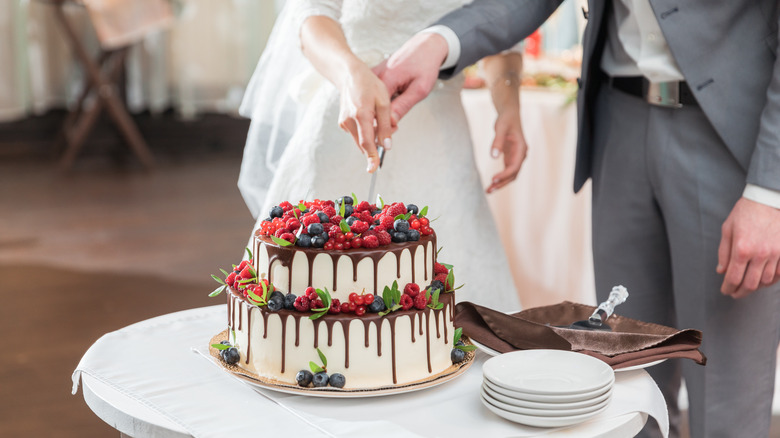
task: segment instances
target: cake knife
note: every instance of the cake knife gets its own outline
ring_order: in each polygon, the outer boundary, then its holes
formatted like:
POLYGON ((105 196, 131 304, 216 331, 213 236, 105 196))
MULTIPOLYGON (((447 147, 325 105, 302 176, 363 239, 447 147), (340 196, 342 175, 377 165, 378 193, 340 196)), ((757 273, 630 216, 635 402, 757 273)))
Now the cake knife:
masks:
POLYGON ((586 320, 576 321, 566 328, 585 330, 599 330, 610 331, 611 327, 604 323, 613 313, 616 306, 626 301, 629 294, 627 290, 623 285, 613 287, 607 300, 599 304, 597 308, 591 316, 586 320))
POLYGON ((379 164, 377 168, 372 175, 369 188, 368 197, 365 199, 370 203, 374 202, 375 189, 376 185, 377 175, 382 166, 385 153, 385 148, 378 144, 377 149, 379 160, 379 164))

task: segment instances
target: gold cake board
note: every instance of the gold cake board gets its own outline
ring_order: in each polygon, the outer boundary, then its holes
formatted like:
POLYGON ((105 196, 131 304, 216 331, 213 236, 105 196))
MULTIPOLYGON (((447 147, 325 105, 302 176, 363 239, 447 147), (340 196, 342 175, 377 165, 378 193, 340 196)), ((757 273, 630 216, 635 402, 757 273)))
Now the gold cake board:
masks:
MULTIPOLYGON (((462 361, 452 365, 441 372, 424 379, 408 383, 369 388, 303 387, 274 379, 263 377, 234 365, 228 364, 221 359, 219 351, 210 345, 216 344, 229 339, 229 333, 227 329, 211 338, 209 345, 209 352, 215 363, 238 379, 255 386, 262 388, 286 393, 319 397, 340 397, 344 398, 371 397, 397 394, 426 389, 443 384, 465 373, 474 362, 475 351, 466 352, 466 358, 462 361)), ((471 345, 470 340, 464 335, 461 339, 467 345, 471 345)))

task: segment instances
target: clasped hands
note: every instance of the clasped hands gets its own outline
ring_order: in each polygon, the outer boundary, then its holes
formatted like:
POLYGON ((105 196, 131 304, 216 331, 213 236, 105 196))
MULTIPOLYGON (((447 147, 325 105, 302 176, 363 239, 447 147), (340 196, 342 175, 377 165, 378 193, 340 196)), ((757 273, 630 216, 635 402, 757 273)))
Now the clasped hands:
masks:
MULTIPOLYGON (((398 123, 413 107, 430 93, 438 79, 439 69, 447 55, 448 48, 445 40, 439 34, 423 33, 413 37, 388 59, 373 68, 358 65, 351 69, 350 79, 341 84, 341 104, 339 118, 339 126, 349 133, 367 159, 367 172, 374 172, 380 164, 376 145, 382 145, 387 151, 392 148, 391 136, 398 128, 398 123)), ((498 113, 495 128, 495 136, 490 153, 495 159, 502 155, 505 169, 495 175, 486 191, 490 193, 514 180, 526 155, 526 146, 521 127, 519 111, 508 104, 506 110, 497 105, 498 113)))

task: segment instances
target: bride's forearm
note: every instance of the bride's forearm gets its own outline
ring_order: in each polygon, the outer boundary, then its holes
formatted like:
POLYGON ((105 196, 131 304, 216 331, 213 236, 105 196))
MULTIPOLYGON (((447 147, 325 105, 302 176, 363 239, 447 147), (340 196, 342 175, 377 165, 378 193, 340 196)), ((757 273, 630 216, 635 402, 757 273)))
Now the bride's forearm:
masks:
POLYGON ((316 70, 337 87, 341 89, 357 69, 366 68, 365 64, 356 57, 349 47, 339 23, 328 17, 322 16, 313 16, 306 19, 301 27, 300 37, 303 53, 312 64, 316 70))
POLYGON ((519 113, 519 97, 520 77, 522 70, 522 55, 518 53, 510 52, 484 58, 482 61, 482 66, 485 73, 485 80, 491 92, 493 103, 499 113, 510 111, 519 113))

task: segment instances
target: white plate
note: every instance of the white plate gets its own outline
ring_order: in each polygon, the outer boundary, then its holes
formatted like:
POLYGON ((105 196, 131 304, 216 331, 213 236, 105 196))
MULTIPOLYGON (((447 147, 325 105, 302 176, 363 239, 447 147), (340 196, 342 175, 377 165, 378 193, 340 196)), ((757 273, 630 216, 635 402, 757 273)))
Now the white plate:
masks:
POLYGON ((514 398, 509 391, 493 385, 488 381, 483 381, 483 388, 495 399, 520 407, 536 409, 562 409, 560 410, 577 409, 592 406, 601 403, 610 398, 612 392, 611 388, 605 392, 592 398, 586 399, 581 401, 569 402, 540 402, 514 398))
POLYGON ((478 342, 473 339, 471 339, 471 343, 481 350, 487 354, 491 356, 497 356, 502 354, 502 353, 484 345, 478 342))
POLYGON ((483 397, 480 397, 484 405, 495 414, 510 421, 535 427, 559 427, 568 426, 581 423, 590 419, 607 409, 606 405, 602 408, 593 412, 586 414, 574 416, 560 417, 543 417, 513 413, 499 408, 483 397))
POLYGON ((484 381, 490 383, 492 389, 498 389, 501 393, 519 400, 536 402, 559 403, 567 403, 588 401, 600 396, 609 391, 612 386, 612 382, 591 392, 575 394, 533 394, 510 390, 497 385, 493 382, 485 378, 484 381))
POLYGON ((567 395, 588 393, 613 383, 615 378, 613 369, 603 361, 584 354, 567 351, 538 349, 512 352, 488 359, 483 366, 483 375, 495 384, 511 390, 530 394, 549 395, 567 395))
POLYGON ((589 406, 582 407, 574 409, 560 409, 530 408, 519 406, 513 403, 502 401, 500 398, 491 396, 490 390, 483 386, 481 393, 482 397, 498 408, 511 412, 519 414, 543 417, 564 417, 588 414, 604 407, 611 401, 608 398, 599 403, 589 406))

